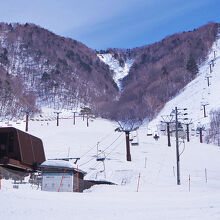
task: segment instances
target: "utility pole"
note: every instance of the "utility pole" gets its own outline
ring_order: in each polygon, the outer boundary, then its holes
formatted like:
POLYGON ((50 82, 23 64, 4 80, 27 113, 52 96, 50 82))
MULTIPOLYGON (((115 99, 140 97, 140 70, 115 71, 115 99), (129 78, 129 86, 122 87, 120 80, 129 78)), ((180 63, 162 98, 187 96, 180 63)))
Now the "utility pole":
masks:
POLYGON ((164 115, 166 116, 161 116, 163 120, 163 121, 160 122, 165 123, 166 123, 167 127, 167 131, 168 143, 169 148, 171 146, 170 135, 170 123, 174 122, 173 121, 173 115, 164 115))
POLYGON ((176 152, 177 168, 177 185, 180 185, 180 167, 179 152, 179 147, 178 132, 178 110, 176 106, 175 109, 175 123, 176 127, 175 125, 176 129, 176 152))
POLYGON ((59 114, 62 112, 53 112, 57 114, 57 126, 59 126, 59 114))

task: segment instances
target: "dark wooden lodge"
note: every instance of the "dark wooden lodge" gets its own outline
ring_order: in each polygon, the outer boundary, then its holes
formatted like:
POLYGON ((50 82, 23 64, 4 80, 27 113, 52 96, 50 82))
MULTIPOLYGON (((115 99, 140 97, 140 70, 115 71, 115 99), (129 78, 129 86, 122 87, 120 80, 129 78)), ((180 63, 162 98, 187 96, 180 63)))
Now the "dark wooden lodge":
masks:
POLYGON ((2 127, 4 128, 0 128, 0 166, 8 168, 15 170, 29 172, 35 171, 38 167, 38 165, 45 161, 45 155, 42 141, 38 138, 29 134, 12 127, 2 127))

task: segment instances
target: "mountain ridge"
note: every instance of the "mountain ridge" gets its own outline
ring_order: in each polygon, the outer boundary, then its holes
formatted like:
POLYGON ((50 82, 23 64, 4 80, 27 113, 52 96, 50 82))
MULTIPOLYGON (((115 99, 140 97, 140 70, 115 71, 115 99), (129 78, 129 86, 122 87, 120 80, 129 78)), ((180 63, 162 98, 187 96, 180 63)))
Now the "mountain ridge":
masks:
MULTIPOLYGON (((91 108, 96 115, 115 120, 130 118, 142 119, 147 117, 152 118, 156 115, 167 101, 174 96, 189 82, 196 77, 196 68, 207 55, 216 37, 219 24, 215 23, 210 23, 192 31, 175 34, 151 45, 130 49, 108 49, 108 53, 112 54, 115 60, 118 60, 118 67, 124 67, 127 60, 133 59, 133 63, 129 67, 129 73, 122 75, 120 82, 122 86, 120 91, 114 80, 114 73, 112 69, 97 56, 97 53, 104 55, 105 51, 94 51, 78 41, 56 35, 43 28, 33 24, 24 24, 26 25, 0 23, 0 66, 1 76, 4 85, 13 84, 11 81, 19 82, 21 90, 12 86, 8 90, 11 94, 11 104, 7 104, 7 109, 11 106, 19 105, 17 113, 30 109, 34 111, 42 106, 52 107, 56 109, 66 108, 67 109, 75 109, 81 106, 87 106, 91 108), (191 62, 189 66, 189 58, 191 58, 191 62), (165 83, 169 88, 164 87, 165 83), (5 78, 8 78, 7 83, 5 78)), ((0 99, 3 106, 5 95, 2 95, 0 99)))

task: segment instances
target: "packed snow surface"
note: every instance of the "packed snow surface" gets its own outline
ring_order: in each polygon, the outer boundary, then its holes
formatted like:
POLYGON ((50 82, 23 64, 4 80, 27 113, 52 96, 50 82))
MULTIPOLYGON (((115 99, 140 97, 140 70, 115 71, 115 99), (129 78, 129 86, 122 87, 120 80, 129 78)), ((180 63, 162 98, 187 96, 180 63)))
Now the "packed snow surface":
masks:
MULTIPOLYGON (((51 121, 30 121, 29 128, 30 134, 40 137, 43 141, 47 159, 70 157, 82 157, 77 163, 80 169, 87 172, 86 179, 109 180, 118 185, 103 185, 95 186, 83 193, 47 192, 31 188, 27 184, 22 185, 17 189, 13 189, 13 180, 2 180, 0 194, 0 219, 16 219, 86 219, 97 220, 128 219, 187 220, 210 220, 220 220, 220 166, 219 162, 220 148, 213 145, 199 144, 198 137, 194 136, 189 143, 180 144, 180 152, 186 147, 180 158, 181 170, 181 185, 176 185, 176 164, 175 141, 172 137, 172 146, 168 148, 166 136, 160 136, 159 140, 155 141, 152 136, 147 136, 147 127, 142 127, 136 132, 131 133, 131 138, 137 138, 139 146, 131 146, 132 162, 126 162, 125 137, 124 133, 114 132, 118 125, 103 119, 89 119, 89 128, 82 118, 76 118, 76 124, 65 116, 60 122, 57 128, 55 119, 51 121), (101 152, 106 156, 105 165, 105 173, 100 171, 104 170, 102 162, 95 161, 101 152), (205 170, 207 171, 208 179, 206 183, 205 170), (137 193, 139 173, 140 177, 139 188, 137 193), (189 189, 189 174, 191 180, 189 189)), ((13 122, 11 123, 23 131, 26 123, 17 124, 13 122)), ((41 118, 45 119, 42 113, 41 118)))
POLYGON ((98 56, 102 61, 108 65, 113 72, 113 79, 121 91, 122 87, 121 82, 124 77, 128 75, 130 69, 134 61, 133 59, 127 59, 123 66, 121 66, 118 60, 113 57, 113 54, 107 53, 109 54, 98 54, 98 56))
MULTIPOLYGON (((220 220, 220 148, 217 146, 198 143, 200 138, 195 135, 190 137, 190 142, 180 143, 180 175, 181 185, 176 185, 176 160, 175 139, 171 136, 171 147, 167 147, 167 137, 160 134, 159 140, 155 141, 153 137, 146 134, 161 120, 161 115, 170 114, 173 108, 188 108, 188 113, 195 123, 208 123, 209 117, 203 117, 203 113, 200 109, 202 103, 208 102, 207 113, 220 106, 220 91, 219 87, 220 79, 220 45, 218 39, 215 43, 207 61, 200 68, 200 75, 193 81, 175 98, 168 103, 156 119, 147 126, 140 127, 137 132, 131 132, 131 139, 138 141, 139 146, 131 146, 131 162, 126 161, 125 135, 115 131, 117 124, 103 119, 89 119, 89 128, 86 121, 78 117, 74 126, 72 117, 67 117, 67 112, 60 114, 60 123, 57 127, 54 113, 43 114, 29 124, 29 133, 39 137, 43 140, 45 152, 47 159, 71 157, 81 157, 77 164, 80 169, 87 172, 86 179, 107 180, 115 183, 118 185, 104 185, 94 186, 82 193, 47 192, 32 188, 27 184, 20 185, 18 189, 14 190, 12 180, 2 180, 0 194, 0 219, 15 219, 50 219, 57 220, 61 219, 120 220, 142 220, 146 219, 153 220, 220 220), (214 49, 216 53, 216 60, 211 73, 209 73, 209 65, 212 59, 214 49), (207 87, 207 74, 211 74, 211 85, 207 87), (105 168, 102 162, 97 161, 97 157, 105 157, 105 168)), ((9 122, 24 131, 25 122, 9 122)), ((1 126, 7 126, 2 121, 1 126)))

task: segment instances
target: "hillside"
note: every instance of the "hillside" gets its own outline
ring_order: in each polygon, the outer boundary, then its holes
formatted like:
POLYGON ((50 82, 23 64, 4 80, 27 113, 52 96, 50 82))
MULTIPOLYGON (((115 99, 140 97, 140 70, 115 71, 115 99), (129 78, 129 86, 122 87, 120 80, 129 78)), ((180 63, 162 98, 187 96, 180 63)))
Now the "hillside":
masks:
MULTIPOLYGON (((115 99, 117 95, 117 87, 112 79, 112 75, 108 67, 98 59, 95 52, 81 43, 74 40, 58 36, 42 28, 33 24, 24 24, 26 25, 0 23, 0 71, 9 78, 8 83, 11 84, 11 81, 22 82, 22 91, 18 91, 14 86, 11 86, 11 94, 15 96, 13 102, 22 106, 25 111, 29 107, 32 111, 36 106, 27 99, 23 94, 32 94, 38 107, 47 106, 52 107, 57 109, 62 108, 74 109, 82 105, 88 105, 94 108, 101 103, 108 102, 115 99), (21 95, 25 104, 21 103, 21 95)), ((4 96, 2 93, 0 100, 4 101, 4 96)), ((1 79, 6 78, 1 73, 1 79)))
POLYGON ((151 119, 157 115, 167 101, 176 96, 185 86, 199 75, 198 69, 206 59, 211 47, 216 39, 219 24, 210 23, 192 31, 175 34, 167 37, 161 41, 154 44, 132 49, 109 49, 105 51, 94 51, 81 43, 71 39, 58 36, 47 30, 33 24, 10 24, 0 23, 0 85, 3 91, 0 96, 1 112, 1 118, 23 117, 25 111, 34 112, 40 111, 42 107, 50 107, 56 109, 70 109, 74 110, 87 105, 98 116, 114 120, 134 119, 141 122, 144 118, 151 119))
POLYGON ((175 107, 182 109, 187 108, 187 114, 188 122, 191 122, 190 128, 195 129, 201 127, 205 130, 203 135, 206 136, 210 125, 211 119, 211 115, 212 111, 220 109, 220 94, 219 90, 220 78, 220 34, 218 34, 217 39, 209 53, 207 60, 200 66, 199 71, 199 76, 182 89, 180 94, 168 102, 166 104, 162 110, 155 119, 151 122, 149 126, 156 130, 156 125, 160 124, 162 118, 161 116, 169 115, 175 107))
MULTIPOLYGON (((139 115, 139 117, 147 117, 151 119, 157 115, 167 101, 176 96, 188 83, 199 75, 199 68, 203 62, 207 59, 207 56, 217 36, 219 24, 214 23, 210 23, 192 31, 175 34, 167 37, 161 41, 154 44, 128 50, 112 49, 105 51, 100 51, 101 54, 111 54, 121 64, 122 68, 129 60, 133 60, 133 64, 130 68, 128 73, 121 81, 123 89, 119 100, 116 104, 119 116, 123 112, 129 115, 139 115)), ((115 112, 111 115, 114 119, 115 112)))

